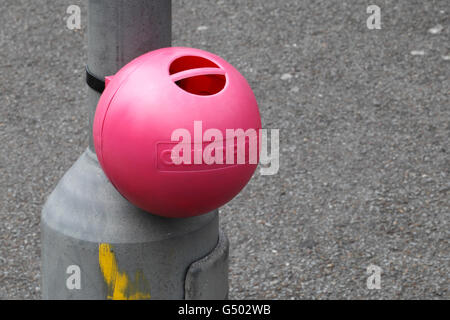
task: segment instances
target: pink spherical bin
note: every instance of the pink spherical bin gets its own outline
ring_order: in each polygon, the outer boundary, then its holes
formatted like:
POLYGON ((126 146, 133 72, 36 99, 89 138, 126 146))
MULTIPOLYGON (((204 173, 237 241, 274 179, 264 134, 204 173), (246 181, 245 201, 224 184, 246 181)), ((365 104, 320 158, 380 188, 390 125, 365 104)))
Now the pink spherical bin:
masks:
POLYGON ((99 162, 110 181, 123 196, 136 206, 150 213, 167 217, 188 217, 207 213, 227 203, 241 191, 253 175, 259 160, 259 135, 261 127, 260 115, 255 97, 247 81, 234 67, 218 56, 198 49, 174 47, 156 50, 140 56, 125 66, 115 76, 105 78, 106 87, 98 103, 93 126, 95 148, 99 162))

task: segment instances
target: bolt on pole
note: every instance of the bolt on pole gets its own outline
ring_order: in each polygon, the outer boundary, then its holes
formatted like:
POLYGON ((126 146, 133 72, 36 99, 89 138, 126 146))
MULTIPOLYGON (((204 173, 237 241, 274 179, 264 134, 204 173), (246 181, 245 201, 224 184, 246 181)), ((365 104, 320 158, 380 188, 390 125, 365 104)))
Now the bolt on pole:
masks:
MULTIPOLYGON (((122 197, 105 176, 98 162, 92 140, 92 123, 100 93, 88 88, 88 99, 90 114, 90 141, 87 149, 63 177, 49 197, 42 211, 41 224, 41 259, 42 299, 225 299, 228 294, 228 239, 219 229, 219 218, 217 210, 203 215, 189 218, 164 218, 141 210, 122 197)), ((171 44, 171 0, 88 0, 88 69, 100 79, 114 74, 122 67, 133 59, 145 53, 171 44)))

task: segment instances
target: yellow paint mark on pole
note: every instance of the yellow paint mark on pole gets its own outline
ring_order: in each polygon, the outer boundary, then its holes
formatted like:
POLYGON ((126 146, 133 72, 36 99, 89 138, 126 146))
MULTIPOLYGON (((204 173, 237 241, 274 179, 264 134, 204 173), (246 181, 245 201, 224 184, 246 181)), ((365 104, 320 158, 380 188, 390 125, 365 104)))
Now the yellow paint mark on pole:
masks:
POLYGON ((139 300, 150 299, 150 295, 147 282, 142 272, 138 271, 136 272, 134 281, 130 281, 129 277, 126 273, 119 270, 116 258, 111 245, 106 243, 99 245, 99 262, 100 268, 108 288, 108 299, 117 300, 139 300))

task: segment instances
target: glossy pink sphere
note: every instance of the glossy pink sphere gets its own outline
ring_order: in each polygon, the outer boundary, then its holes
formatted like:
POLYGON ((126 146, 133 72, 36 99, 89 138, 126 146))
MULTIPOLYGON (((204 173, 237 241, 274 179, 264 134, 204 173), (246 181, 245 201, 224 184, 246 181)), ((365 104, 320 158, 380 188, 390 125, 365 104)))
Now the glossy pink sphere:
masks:
POLYGON ((187 217, 207 213, 225 204, 238 194, 248 182, 256 169, 259 158, 259 134, 261 123, 257 102, 251 89, 244 77, 231 65, 221 58, 208 52, 191 48, 172 47, 150 52, 137 58, 125 66, 115 75, 106 79, 107 84, 97 106, 93 128, 95 148, 99 162, 110 181, 123 196, 136 206, 151 213, 168 217, 187 217))

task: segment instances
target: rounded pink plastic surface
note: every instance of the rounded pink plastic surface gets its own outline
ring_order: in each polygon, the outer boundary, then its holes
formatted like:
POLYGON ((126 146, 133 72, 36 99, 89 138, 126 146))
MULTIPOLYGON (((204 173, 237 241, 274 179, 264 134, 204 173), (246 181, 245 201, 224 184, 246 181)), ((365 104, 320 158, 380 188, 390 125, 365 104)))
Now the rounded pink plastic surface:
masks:
MULTIPOLYGON (((218 56, 198 49, 174 47, 156 50, 139 57, 122 68, 117 74, 110 78, 97 106, 93 129, 96 153, 104 172, 119 192, 133 204, 150 213, 168 217, 187 217, 207 213, 225 204, 238 194, 248 182, 255 171, 259 158, 251 163, 249 154, 253 140, 245 138, 245 163, 237 163, 238 139, 227 139, 227 130, 243 129, 238 133, 256 131, 256 144, 259 152, 259 131, 261 127, 260 115, 255 97, 245 78, 231 65, 218 56), (208 146, 216 139, 217 146, 222 144, 223 160, 207 165, 204 155, 208 146), (191 152, 191 161, 175 164, 172 155, 173 148, 182 142, 191 152), (204 136, 208 129, 215 129, 216 136, 210 139, 204 136), (174 141, 172 135, 178 128, 184 133, 183 140, 177 136, 174 141), (226 154, 233 152, 233 162, 227 162, 226 154), (229 151, 227 146, 234 146, 235 150, 229 151), (187 132, 191 140, 185 140, 187 132)), ((212 155, 219 156, 215 149, 212 155)))

